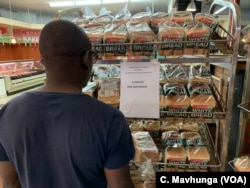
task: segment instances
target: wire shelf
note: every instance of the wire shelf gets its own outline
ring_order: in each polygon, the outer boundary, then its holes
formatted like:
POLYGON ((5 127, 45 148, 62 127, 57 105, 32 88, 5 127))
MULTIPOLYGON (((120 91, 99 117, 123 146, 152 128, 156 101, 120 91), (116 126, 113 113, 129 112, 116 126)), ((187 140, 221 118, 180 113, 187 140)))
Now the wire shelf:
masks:
POLYGON ((242 103, 237 106, 245 112, 249 113, 250 111, 250 102, 245 102, 247 103, 242 103))
MULTIPOLYGON (((210 155, 210 162, 209 160, 208 164, 200 165, 196 165, 194 171, 198 171, 205 168, 209 171, 213 171, 221 166, 221 162, 216 148, 211 134, 207 123, 200 123, 199 126, 199 132, 201 136, 203 144, 203 146, 207 147, 208 150, 210 155)), ((152 164, 154 167, 155 171, 164 171, 164 167, 167 165, 169 165, 169 163, 163 162, 163 159, 162 159, 158 162, 152 162, 152 164)), ((144 161, 143 162, 139 162, 131 161, 131 169, 137 171, 144 161)), ((161 155, 163 156, 164 149, 163 149, 162 145, 158 143, 157 146, 161 155)), ((180 164, 173 164, 171 162, 172 170, 173 171, 175 171, 180 165, 180 164)), ((185 171, 188 170, 189 164, 186 162, 185 164, 181 164, 181 165, 182 166, 184 166, 185 171)))

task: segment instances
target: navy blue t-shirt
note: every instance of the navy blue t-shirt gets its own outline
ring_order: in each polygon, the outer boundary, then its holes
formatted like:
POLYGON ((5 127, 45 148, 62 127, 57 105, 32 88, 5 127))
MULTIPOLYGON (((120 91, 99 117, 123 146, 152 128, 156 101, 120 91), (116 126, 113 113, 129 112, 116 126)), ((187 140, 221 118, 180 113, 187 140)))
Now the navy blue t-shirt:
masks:
POLYGON ((17 172, 23 188, 106 188, 107 184, 104 172, 104 167, 110 169, 120 168, 128 162, 134 157, 134 148, 129 127, 123 114, 116 108, 105 104, 87 95, 82 94, 47 93, 39 92, 27 92, 15 98, 3 107, 0 111, 0 161, 11 161, 17 172))

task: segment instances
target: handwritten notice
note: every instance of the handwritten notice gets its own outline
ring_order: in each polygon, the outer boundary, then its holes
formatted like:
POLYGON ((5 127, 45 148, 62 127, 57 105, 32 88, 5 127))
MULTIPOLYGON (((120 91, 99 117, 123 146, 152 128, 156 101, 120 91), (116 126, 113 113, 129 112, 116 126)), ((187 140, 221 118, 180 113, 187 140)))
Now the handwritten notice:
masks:
POLYGON ((123 61, 121 64, 121 80, 120 103, 120 109, 126 117, 131 118, 159 118, 160 111, 159 108, 159 82, 160 68, 160 64, 157 60, 153 60, 149 62, 131 62, 123 61))

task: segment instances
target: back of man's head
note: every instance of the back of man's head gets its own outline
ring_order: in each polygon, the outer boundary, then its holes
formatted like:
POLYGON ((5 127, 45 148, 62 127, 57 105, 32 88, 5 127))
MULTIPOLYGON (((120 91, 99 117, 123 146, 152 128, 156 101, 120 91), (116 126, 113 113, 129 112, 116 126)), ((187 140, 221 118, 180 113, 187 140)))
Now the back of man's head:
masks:
POLYGON ((65 20, 54 20, 45 25, 41 32, 39 42, 39 48, 42 58, 46 59, 51 57, 60 56, 79 56, 82 52, 87 50, 91 50, 91 43, 89 39, 83 30, 78 26, 72 22, 65 20))

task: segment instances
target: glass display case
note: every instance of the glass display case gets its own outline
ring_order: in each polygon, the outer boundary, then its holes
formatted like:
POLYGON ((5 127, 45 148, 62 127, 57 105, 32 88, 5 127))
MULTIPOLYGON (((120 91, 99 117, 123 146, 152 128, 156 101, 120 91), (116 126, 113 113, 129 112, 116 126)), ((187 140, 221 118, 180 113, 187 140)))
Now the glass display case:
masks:
POLYGON ((18 61, 8 61, 0 62, 0 73, 3 78, 4 78, 6 94, 9 95, 34 87, 38 86, 43 84, 45 80, 45 71, 43 66, 39 61, 33 60, 22 60, 18 61))

